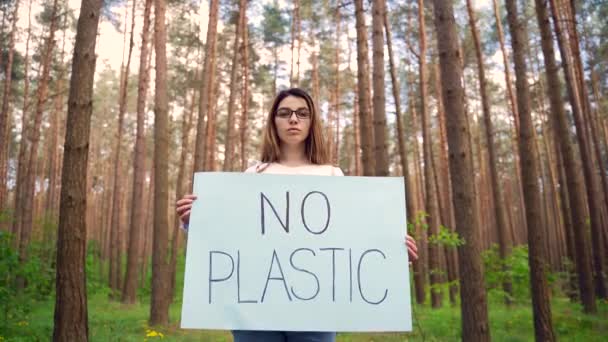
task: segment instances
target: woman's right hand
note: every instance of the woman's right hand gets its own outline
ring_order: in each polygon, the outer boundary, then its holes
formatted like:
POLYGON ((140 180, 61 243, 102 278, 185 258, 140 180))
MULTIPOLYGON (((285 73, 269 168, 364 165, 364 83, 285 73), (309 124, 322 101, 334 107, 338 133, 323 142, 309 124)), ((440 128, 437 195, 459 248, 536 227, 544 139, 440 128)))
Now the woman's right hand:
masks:
POLYGON ((190 212, 191 212, 192 204, 197 198, 196 196, 191 194, 187 194, 181 199, 176 202, 176 212, 183 224, 186 226, 189 224, 190 212))

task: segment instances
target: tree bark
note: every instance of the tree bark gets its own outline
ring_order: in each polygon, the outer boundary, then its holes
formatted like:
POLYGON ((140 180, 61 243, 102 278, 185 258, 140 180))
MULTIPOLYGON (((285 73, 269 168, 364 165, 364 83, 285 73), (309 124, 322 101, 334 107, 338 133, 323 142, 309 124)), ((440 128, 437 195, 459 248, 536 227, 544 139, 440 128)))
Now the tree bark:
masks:
POLYGON ((335 12, 336 32, 336 44, 334 50, 334 57, 335 71, 334 79, 335 77, 334 86, 334 102, 333 107, 334 117, 335 133, 335 138, 333 142, 332 161, 333 165, 338 165, 339 161, 340 139, 340 105, 341 101, 340 90, 340 53, 341 19, 340 6, 336 6, 335 12))
MULTIPOLYGON (((502 191, 499 182, 499 176, 497 168, 496 147, 494 140, 494 128, 491 113, 490 100, 488 96, 483 55, 480 43, 479 34, 477 27, 475 15, 471 0, 466 1, 469 18, 469 23, 474 43, 478 67, 478 75, 484 123, 488 157, 489 157, 490 175, 492 195, 494 203, 495 216, 498 233, 499 248, 500 256, 503 260, 510 254, 511 248, 511 242, 508 235, 502 191)), ((511 303, 510 296, 512 296, 512 284, 508 278, 503 283, 503 289, 507 295, 505 298, 507 304, 511 303)))
POLYGON ((210 0, 209 15, 207 34, 205 46, 205 58, 204 60, 199 99, 197 130, 194 163, 194 171, 203 171, 205 163, 207 142, 206 131, 206 123, 210 119, 207 118, 210 99, 213 79, 215 69, 213 65, 215 57, 216 39, 218 14, 219 0, 210 0))
POLYGON ((15 36, 17 28, 18 15, 20 0, 16 0, 14 6, 12 17, 12 27, 9 34, 8 55, 6 64, 4 84, 2 100, 2 106, 0 109, 0 143, 3 147, 0 150, 0 213, 8 207, 7 202, 7 179, 8 165, 9 137, 9 131, 10 125, 9 118, 9 104, 11 92, 12 80, 12 71, 15 43, 15 36))
POLYGON ((248 27, 248 22, 247 17, 245 14, 242 19, 243 20, 242 27, 243 27, 242 32, 241 54, 242 58, 242 97, 241 101, 242 107, 240 127, 241 154, 241 170, 246 170, 248 163, 247 152, 248 136, 247 138, 249 115, 249 50, 248 27))
POLYGON ((355 0, 355 8, 357 39, 357 76, 358 84, 360 128, 362 157, 363 171, 363 176, 373 176, 376 170, 375 163, 375 156, 373 152, 374 140, 372 126, 372 119, 370 111, 370 93, 369 86, 370 82, 369 73, 368 47, 367 30, 365 22, 365 16, 362 0, 355 0))
POLYGON ((132 205, 130 213, 129 246, 127 256, 127 262, 125 278, 122 294, 122 302, 128 304, 135 303, 137 291, 137 271, 141 262, 141 233, 144 222, 144 197, 145 159, 146 155, 145 148, 145 125, 146 97, 148 89, 149 75, 149 70, 147 66, 147 60, 150 53, 151 55, 149 40, 151 17, 152 0, 146 0, 144 4, 143 22, 140 53, 138 79, 138 88, 136 110, 137 114, 133 174, 132 205))
POLYGON ((237 86, 237 73, 239 65, 238 61, 239 43, 242 33, 244 18, 246 16, 247 4, 247 0, 240 0, 238 6, 239 18, 236 24, 234 44, 230 78, 230 93, 228 103, 228 110, 227 125, 225 137, 226 140, 225 147, 223 171, 233 171, 234 167, 233 165, 235 160, 234 153, 236 141, 235 110, 236 95, 239 90, 237 86))
POLYGON ((27 258, 26 253, 33 227, 34 205, 34 200, 36 184, 36 174, 35 170, 38 157, 38 147, 40 140, 40 133, 44 108, 48 95, 48 87, 54 43, 54 39, 57 23, 58 0, 54 0, 51 15, 52 18, 49 29, 49 34, 45 41, 41 60, 42 66, 39 83, 36 94, 36 104, 34 112, 34 120, 32 129, 26 135, 29 142, 29 147, 27 151, 26 162, 27 163, 26 170, 24 194, 21 216, 16 218, 22 220, 21 226, 19 246, 19 258, 22 263, 27 258))
MULTIPOLYGON (((127 185, 123 183, 124 178, 119 175, 123 172, 121 155, 124 127, 124 119, 126 108, 128 80, 130 72, 130 63, 134 44, 133 39, 134 17, 133 17, 127 57, 127 65, 121 64, 121 82, 119 94, 119 103, 117 131, 114 160, 114 183, 111 225, 111 239, 110 286, 113 291, 110 296, 113 298, 117 297, 123 283, 121 282, 122 274, 122 251, 120 247, 121 240, 120 238, 123 232, 120 216, 121 210, 120 199, 123 194, 123 188, 127 185)), ((126 27, 127 9, 125 9, 125 26, 124 33, 126 38, 127 31, 126 27)))
POLYGON ((549 292, 546 276, 548 272, 543 242, 543 225, 540 207, 540 190, 538 182, 539 177, 538 152, 535 147, 534 136, 534 127, 531 114, 529 88, 527 78, 527 70, 525 55, 527 38, 525 34, 525 24, 518 17, 516 0, 506 0, 507 13, 512 42, 516 79, 517 100, 520 124, 519 144, 526 217, 528 225, 528 239, 530 274, 530 280, 532 292, 532 302, 536 341, 555 341, 553 330, 549 292))
POLYGON ((95 68, 95 51, 97 30, 102 0, 83 0, 77 25, 69 93, 65 148, 63 165, 59 222, 57 244, 56 292, 54 322, 53 341, 88 341, 87 301, 85 264, 86 250, 86 201, 87 191, 86 184, 93 87, 95 68))
POLYGON ((58 184, 60 181, 60 166, 62 155, 59 149, 60 139, 60 134, 62 125, 61 114, 64 108, 64 82, 65 72, 64 63, 65 47, 67 24, 67 16, 63 14, 64 20, 64 27, 63 32, 62 47, 60 55, 60 61, 59 70, 57 78, 56 92, 53 109, 51 113, 50 126, 49 130, 51 137, 49 145, 49 170, 48 175, 49 183, 45 206, 46 215, 52 222, 56 222, 58 217, 59 201, 59 193, 58 184))
MULTIPOLYGON (((570 60, 563 40, 561 27, 554 0, 550 0, 550 7, 552 11, 554 28, 556 34, 566 81, 566 85, 574 115, 580 151, 583 162, 584 179, 581 179, 576 163, 574 145, 565 138, 570 136, 570 131, 565 113, 560 113, 563 109, 560 98, 555 99, 553 94, 549 92, 554 120, 554 124, 558 125, 556 129, 560 136, 560 141, 568 185, 570 204, 572 208, 572 217, 576 250, 576 262, 580 294, 585 313, 592 313, 597 312, 595 292, 593 288, 592 268, 589 254, 589 246, 585 220, 586 214, 582 192, 584 186, 589 197, 589 181, 593 178, 584 162, 587 156, 585 148, 586 144, 583 133, 578 129, 582 126, 580 120, 580 108, 572 87, 574 81, 570 69, 570 60)), ((551 62, 549 46, 545 25, 547 25, 548 15, 544 16, 542 12, 539 21, 543 23, 540 27, 543 40, 543 53, 545 53, 545 63, 551 62)), ((557 66, 546 65, 549 89, 558 91, 554 83, 557 76, 557 66)), ((547 7, 537 6, 537 11, 547 7)), ((593 204, 589 203, 590 210, 593 204)), ((551 48, 553 43, 551 39, 551 48)))
POLYGON ((372 0, 372 18, 373 62, 373 113, 375 156, 375 176, 388 176, 389 172, 388 157, 388 150, 386 134, 387 128, 386 123, 385 100, 384 44, 383 19, 386 5, 384 0, 372 0))
MULTIPOLYGON (((188 174, 186 162, 189 152, 190 129, 191 131, 193 113, 195 109, 195 104, 196 94, 193 90, 191 97, 191 104, 186 116, 182 120, 182 131, 180 157, 179 161, 176 188, 176 193, 175 200, 176 202, 184 196, 190 187, 190 181, 189 183, 184 175, 188 174)), ((170 287, 169 294, 172 301, 174 297, 176 269, 177 265, 177 255, 179 251, 180 225, 180 219, 178 215, 175 215, 171 243, 170 268, 170 287)), ((199 71, 197 68, 194 79, 197 80, 199 76, 199 71)))
POLYGON ((426 62, 426 39, 424 11, 424 0, 418 0, 418 13, 420 42, 419 57, 419 71, 420 79, 419 84, 420 104, 420 112, 422 125, 423 139, 424 175, 426 194, 426 198, 425 205, 426 209, 429 239, 429 266, 431 290, 431 304, 434 309, 442 306, 443 294, 440 285, 442 281, 441 273, 440 254, 440 248, 437 242, 432 242, 432 238, 437 238, 439 234, 439 213, 434 185, 432 154, 432 145, 430 131, 430 116, 428 112, 427 85, 428 80, 426 62))
POLYGON ((25 159, 27 148, 27 140, 26 136, 29 129, 29 121, 27 113, 29 104, 29 65, 30 61, 29 54, 29 45, 31 38, 31 8, 32 0, 30 0, 28 8, 28 26, 23 70, 24 70, 23 102, 22 107, 21 138, 18 155, 18 162, 14 200, 15 209, 14 214, 15 219, 12 226, 11 231, 14 237, 13 242, 14 249, 18 249, 20 243, 20 239, 22 222, 20 218, 24 209, 24 204, 23 195, 25 183, 26 167, 25 159))
POLYGON ((591 218, 591 229, 593 236, 599 237, 593 240, 593 261, 595 276, 595 284, 597 296, 601 299, 608 299, 608 284, 606 278, 606 255, 602 241, 602 235, 606 230, 606 223, 602 215, 602 211, 606 212, 606 193, 602 195, 601 190, 607 190, 607 182, 604 168, 598 167, 601 162, 601 156, 592 119, 591 106, 585 81, 577 29, 577 21, 574 2, 570 1, 570 6, 566 5, 565 14, 568 20, 564 21, 568 31, 568 35, 571 48, 572 65, 577 84, 573 87, 578 88, 578 95, 581 107, 582 126, 577 126, 577 133, 581 132, 580 136, 586 136, 586 145, 588 149, 585 153, 581 153, 583 160, 583 167, 591 169, 590 173, 592 177, 587 180, 588 199, 591 218))
POLYGON ((169 143, 167 85, 166 33, 165 18, 165 0, 155 0, 154 32, 155 46, 155 111, 154 134, 155 147, 154 154, 154 171, 155 175, 154 208, 153 268, 152 287, 150 315, 150 325, 168 325, 170 300, 168 291, 170 285, 167 259, 168 237, 168 190, 169 186, 168 179, 168 153, 169 143))
POLYGON ((453 195, 453 201, 456 219, 456 229, 461 238, 465 239, 465 245, 458 247, 460 273, 466 275, 460 278, 461 296, 462 341, 490 341, 490 331, 488 322, 486 294, 484 284, 483 267, 480 258, 479 228, 474 200, 475 190, 472 176, 474 172, 468 125, 464 108, 464 92, 462 86, 462 65, 459 58, 460 52, 452 3, 439 0, 434 0, 435 25, 437 30, 438 47, 443 85, 442 90, 444 105, 451 110, 451 114, 446 117, 450 162, 450 171, 452 179, 459 180, 452 183, 453 195))

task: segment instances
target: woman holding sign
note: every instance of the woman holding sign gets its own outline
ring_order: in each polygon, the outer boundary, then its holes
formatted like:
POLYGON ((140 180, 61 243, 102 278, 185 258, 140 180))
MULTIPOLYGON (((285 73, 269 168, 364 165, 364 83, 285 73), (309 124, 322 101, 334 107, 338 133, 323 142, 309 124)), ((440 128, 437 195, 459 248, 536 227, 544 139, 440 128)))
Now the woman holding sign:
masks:
MULTIPOLYGON (((343 176, 341 169, 330 165, 328 149, 324 139, 322 124, 316 108, 312 99, 309 94, 297 87, 280 92, 275 99, 268 115, 263 137, 261 163, 246 169, 247 173, 285 174, 294 175, 312 175, 343 176)), ((235 342, 253 342, 257 341, 272 342, 303 342, 307 341, 328 342, 335 341, 336 334, 331 332, 291 332, 269 331, 232 331, 235 342)), ((193 202, 197 197, 193 195, 186 195, 176 203, 176 211, 185 227, 187 227, 193 202)), ((405 242, 410 260, 418 259, 416 243, 410 236, 406 236, 405 242)))

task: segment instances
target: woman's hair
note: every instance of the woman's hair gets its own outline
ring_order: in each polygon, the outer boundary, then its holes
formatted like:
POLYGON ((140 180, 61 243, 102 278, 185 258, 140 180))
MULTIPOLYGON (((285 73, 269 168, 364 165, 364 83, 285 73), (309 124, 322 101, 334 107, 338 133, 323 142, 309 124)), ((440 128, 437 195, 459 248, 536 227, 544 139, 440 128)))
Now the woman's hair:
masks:
POLYGON ((280 141, 274 119, 279 106, 282 100, 288 96, 292 96, 304 99, 306 102, 311 114, 310 118, 311 122, 309 133, 305 141, 305 152, 309 161, 313 164, 325 164, 329 163, 329 156, 328 151, 323 134, 322 125, 315 103, 307 92, 298 88, 290 88, 279 92, 274 101, 267 117, 262 146, 261 161, 263 163, 279 162, 280 158, 280 141))

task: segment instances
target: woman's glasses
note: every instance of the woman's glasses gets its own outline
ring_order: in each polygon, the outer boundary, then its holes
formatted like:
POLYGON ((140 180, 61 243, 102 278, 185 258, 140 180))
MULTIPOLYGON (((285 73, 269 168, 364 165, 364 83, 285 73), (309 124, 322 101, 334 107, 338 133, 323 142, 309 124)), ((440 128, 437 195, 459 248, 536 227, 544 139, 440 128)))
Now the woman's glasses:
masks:
POLYGON ((292 110, 288 108, 281 108, 277 110, 276 114, 279 118, 288 119, 292 116, 293 113, 295 113, 297 118, 300 119, 309 119, 311 115, 311 114, 309 110, 305 108, 301 108, 296 110, 292 110))

